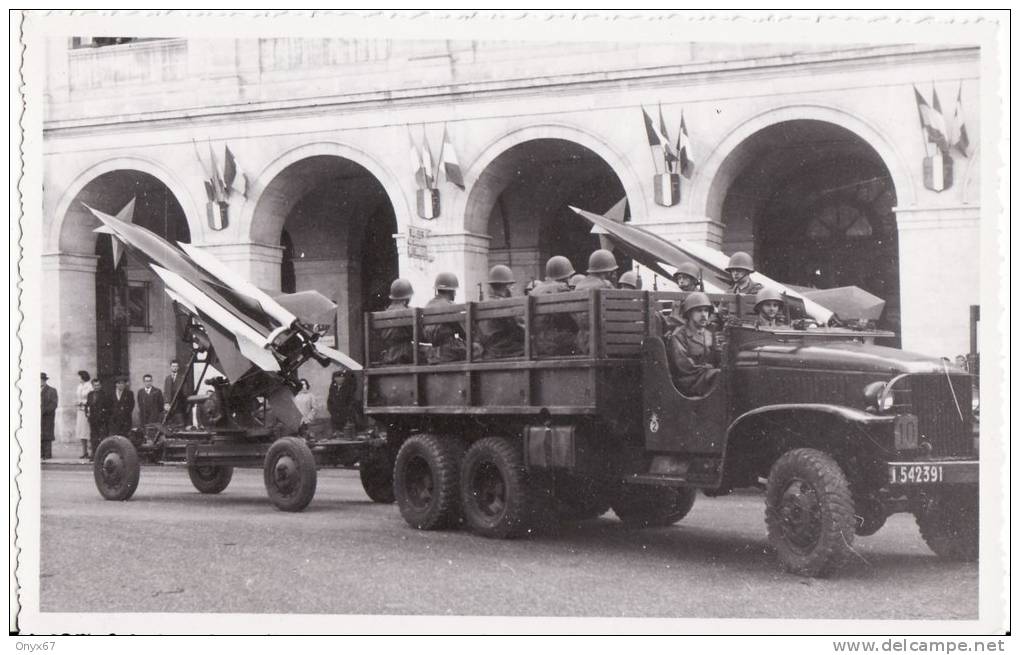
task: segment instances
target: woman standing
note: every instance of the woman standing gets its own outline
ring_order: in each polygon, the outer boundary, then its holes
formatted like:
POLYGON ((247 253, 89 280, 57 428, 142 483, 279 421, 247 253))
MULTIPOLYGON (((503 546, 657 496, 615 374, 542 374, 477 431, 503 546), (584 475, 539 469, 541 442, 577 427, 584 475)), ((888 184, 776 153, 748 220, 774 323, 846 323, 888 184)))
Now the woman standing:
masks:
POLYGON ((80 379, 80 382, 76 390, 76 402, 77 410, 76 414, 75 431, 76 438, 80 441, 82 448, 82 459, 89 459, 90 426, 87 411, 87 401, 89 393, 92 391, 92 387, 90 374, 84 370, 79 370, 77 373, 80 379))
POLYGON ((315 418, 317 410, 315 397, 310 391, 310 383, 305 379, 300 379, 301 388, 295 397, 294 402, 302 417, 302 425, 309 425, 315 418))

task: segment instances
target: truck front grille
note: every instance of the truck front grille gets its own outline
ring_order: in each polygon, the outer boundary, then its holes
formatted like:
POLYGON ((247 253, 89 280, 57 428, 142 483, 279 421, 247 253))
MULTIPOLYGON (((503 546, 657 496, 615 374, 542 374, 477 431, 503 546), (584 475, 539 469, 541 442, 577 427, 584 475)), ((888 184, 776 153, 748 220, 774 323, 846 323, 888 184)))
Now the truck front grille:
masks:
POLYGON ((973 454, 972 411, 972 385, 969 376, 937 374, 911 375, 905 381, 909 386, 910 409, 918 418, 919 437, 932 445, 932 456, 957 456, 973 454))

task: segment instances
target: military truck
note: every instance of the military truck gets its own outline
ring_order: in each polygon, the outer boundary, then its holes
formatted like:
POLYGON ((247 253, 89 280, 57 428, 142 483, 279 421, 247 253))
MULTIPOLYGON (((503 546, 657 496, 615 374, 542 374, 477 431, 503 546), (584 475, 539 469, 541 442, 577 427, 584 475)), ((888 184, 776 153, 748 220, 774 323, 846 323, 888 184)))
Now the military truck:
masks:
POLYGON ((711 301, 730 316, 717 335, 724 344, 720 370, 710 391, 699 397, 685 396, 673 383, 663 335, 663 318, 686 294, 627 290, 594 290, 372 313, 366 317, 365 413, 385 425, 389 447, 395 449, 394 492, 402 516, 414 529, 433 530, 461 525, 487 538, 511 538, 526 535, 553 520, 593 518, 611 509, 621 521, 639 527, 669 526, 689 513, 699 490, 709 498, 745 488, 764 488, 766 533, 783 567, 794 574, 823 577, 849 558, 855 536, 873 535, 893 512, 913 512, 925 542, 939 557, 974 561, 978 553, 978 445, 971 376, 944 361, 874 344, 892 333, 805 324, 766 330, 733 319, 750 318, 754 297, 713 293, 711 301), (441 323, 460 323, 468 345, 477 343, 482 322, 523 318, 522 355, 508 358, 489 358, 482 344, 466 347, 464 361, 427 364, 425 327, 441 323), (553 315, 570 315, 578 326, 578 344, 571 354, 538 355, 539 328, 553 315), (381 331, 396 327, 411 330, 415 347, 412 362, 384 366, 379 360, 381 331))

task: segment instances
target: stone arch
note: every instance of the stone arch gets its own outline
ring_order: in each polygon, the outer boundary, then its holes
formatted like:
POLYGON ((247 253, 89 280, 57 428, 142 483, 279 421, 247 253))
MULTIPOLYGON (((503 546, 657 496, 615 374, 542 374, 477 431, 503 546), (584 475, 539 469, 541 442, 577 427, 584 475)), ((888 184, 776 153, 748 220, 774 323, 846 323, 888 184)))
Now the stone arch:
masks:
POLYGON ((398 231, 404 230, 410 221, 410 208, 397 178, 388 168, 364 151, 336 142, 315 142, 290 149, 282 153, 261 170, 253 181, 254 191, 242 209, 240 224, 248 226, 248 238, 253 242, 275 245, 278 241, 288 213, 297 200, 293 198, 270 197, 272 183, 292 165, 311 157, 332 156, 347 160, 367 170, 382 186, 392 205, 396 220, 398 231))
POLYGON ((706 157, 703 164, 698 166, 692 183, 691 198, 691 213, 716 219, 720 218, 723 201, 740 166, 739 149, 750 137, 767 128, 784 122, 800 120, 813 120, 833 124, 852 132, 875 150, 889 172, 894 184, 899 206, 910 206, 916 202, 915 185, 911 170, 892 140, 873 124, 836 107, 804 104, 787 106, 762 112, 746 120, 730 131, 706 157))
POLYGON ((96 236, 92 232, 93 224, 68 219, 78 214, 73 204, 81 192, 94 180, 105 174, 121 170, 135 170, 151 175, 168 188, 182 208, 193 241, 198 241, 197 237, 203 233, 201 208, 188 188, 179 178, 156 162, 142 157, 133 156, 108 159, 92 165, 80 172, 67 187, 58 200, 52 215, 54 219, 44 242, 44 252, 57 252, 92 255, 96 236))

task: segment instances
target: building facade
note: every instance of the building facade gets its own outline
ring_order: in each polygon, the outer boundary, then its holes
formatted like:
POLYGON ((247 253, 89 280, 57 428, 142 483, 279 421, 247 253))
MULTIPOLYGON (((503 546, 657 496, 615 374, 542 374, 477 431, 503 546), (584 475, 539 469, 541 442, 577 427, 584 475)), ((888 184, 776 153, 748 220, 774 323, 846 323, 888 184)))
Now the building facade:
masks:
MULTIPOLYGON (((929 98, 937 91, 945 115, 962 106, 971 144, 981 140, 978 47, 917 45, 850 46, 422 41, 272 38, 108 40, 80 38, 48 40, 44 139, 42 363, 63 398, 71 398, 78 369, 162 378, 170 358, 188 356, 170 303, 157 280, 129 258, 115 267, 108 238, 97 235, 85 204, 113 214, 135 198, 134 221, 172 239, 199 244, 267 290, 318 290, 338 303, 336 343, 358 359, 363 351, 363 311, 382 308, 390 280, 406 276, 415 288, 414 306, 427 302, 435 273, 452 270, 462 282, 458 300, 475 300, 491 264, 510 264, 520 286, 541 274, 542 263, 552 254, 566 254, 580 271, 598 240, 568 206, 604 212, 626 196, 628 220, 664 236, 752 254, 759 270, 784 283, 821 287, 856 285, 887 301, 880 325, 897 331, 903 348, 950 358, 969 349, 969 309, 979 298, 980 171, 977 157, 954 150, 940 192, 925 177, 924 162, 932 150, 920 127, 914 88, 929 98), (641 107, 676 140, 681 114, 689 136, 694 174, 680 180, 678 203, 665 207, 656 197, 657 161, 649 147, 641 107), (438 159, 445 132, 464 173, 464 190, 440 175, 435 182, 439 214, 429 219, 411 142, 438 159), (245 180, 211 207, 207 190, 211 168, 222 170, 228 147, 245 180)), ((74 408, 66 403, 58 416, 58 439, 70 438, 74 408)), ((310 368, 306 374, 323 402, 329 373, 310 368)))

